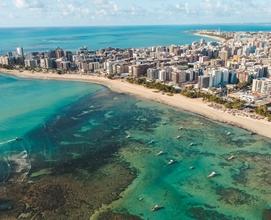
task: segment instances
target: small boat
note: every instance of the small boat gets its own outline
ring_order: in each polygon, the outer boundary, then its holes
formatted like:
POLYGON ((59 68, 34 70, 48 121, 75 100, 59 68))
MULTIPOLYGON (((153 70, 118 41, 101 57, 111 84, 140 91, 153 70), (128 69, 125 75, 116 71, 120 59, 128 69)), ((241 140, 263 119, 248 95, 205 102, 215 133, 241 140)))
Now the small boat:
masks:
POLYGON ((170 160, 168 163, 168 165, 172 165, 173 164, 177 162, 174 160, 170 160))
POLYGON ((131 137, 130 133, 129 135, 126 136, 127 139, 130 139, 131 137))
POLYGON ((180 139, 181 137, 182 136, 177 136, 176 139, 180 139))
POLYGON ((194 166, 189 166, 191 167, 188 169, 193 170, 196 168, 194 166))
POLYGON ((153 211, 158 211, 164 208, 165 207, 158 205, 156 205, 152 207, 151 210, 151 211, 155 212, 153 211))
POLYGON ((164 151, 161 151, 157 153, 157 156, 160 156, 164 154, 164 151))
POLYGON ((226 159, 229 161, 230 161, 236 158, 234 157, 236 156, 232 155, 228 158, 226 159))
POLYGON ((227 132, 227 136, 230 136, 231 134, 231 132, 227 132))
POLYGON ((194 146, 194 143, 190 143, 190 146, 194 146))
POLYGON ((210 178, 214 177, 218 175, 217 173, 213 171, 214 172, 211 172, 208 176, 208 178, 210 178))
POLYGON ((178 130, 183 130, 184 128, 183 127, 179 127, 178 130))
POLYGON ((143 197, 139 197, 138 199, 139 201, 143 201, 144 198, 143 197))

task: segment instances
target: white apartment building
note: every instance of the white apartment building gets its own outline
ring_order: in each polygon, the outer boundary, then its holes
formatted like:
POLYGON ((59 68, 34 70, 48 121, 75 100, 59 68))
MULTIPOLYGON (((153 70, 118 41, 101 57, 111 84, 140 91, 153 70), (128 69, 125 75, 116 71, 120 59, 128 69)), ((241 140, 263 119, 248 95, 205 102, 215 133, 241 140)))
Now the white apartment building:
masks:
POLYGON ((210 81, 209 86, 212 87, 219 87, 219 86, 228 84, 229 80, 229 70, 225 68, 221 68, 217 69, 210 70, 212 71, 210 73, 209 71, 210 81))
POLYGON ((261 78, 257 79, 254 79, 253 81, 252 92, 257 93, 259 93, 263 95, 271 95, 271 79, 265 78, 261 78))

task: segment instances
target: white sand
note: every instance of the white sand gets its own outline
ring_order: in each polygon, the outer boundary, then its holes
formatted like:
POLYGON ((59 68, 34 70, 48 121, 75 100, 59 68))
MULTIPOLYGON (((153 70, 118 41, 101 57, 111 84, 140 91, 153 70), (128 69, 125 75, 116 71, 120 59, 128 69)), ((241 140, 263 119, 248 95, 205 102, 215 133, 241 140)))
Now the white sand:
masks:
POLYGON ((193 34, 196 36, 204 37, 208 38, 213 39, 216 41, 222 42, 226 41, 224 38, 216 36, 214 36, 206 34, 202 34, 198 32, 193 34))
POLYGON ((156 101, 165 104, 187 111, 191 112, 210 118, 210 119, 230 124, 249 130, 258 134, 266 137, 271 138, 271 123, 263 119, 261 120, 237 115, 235 116, 229 113, 221 111, 211 107, 200 99, 191 99, 178 94, 173 96, 163 95, 160 93, 156 93, 152 90, 139 85, 131 84, 122 80, 112 80, 102 77, 84 75, 74 74, 70 74, 60 75, 52 73, 34 73, 27 71, 21 72, 13 70, 1 70, 0 68, 0 72, 15 75, 19 77, 30 78, 45 79, 64 80, 81 81, 95 83, 107 86, 109 88, 113 91, 118 92, 130 94, 141 98, 156 101))

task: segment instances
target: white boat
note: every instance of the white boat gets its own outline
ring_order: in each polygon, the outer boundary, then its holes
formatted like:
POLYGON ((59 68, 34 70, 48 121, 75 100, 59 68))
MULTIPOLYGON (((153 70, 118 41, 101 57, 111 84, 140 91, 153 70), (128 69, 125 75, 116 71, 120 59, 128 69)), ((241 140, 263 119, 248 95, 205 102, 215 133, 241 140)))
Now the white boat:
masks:
POLYGON ((152 207, 151 211, 154 211, 152 212, 157 211, 163 209, 163 207, 164 206, 156 205, 152 207))
POLYGON ((229 161, 235 159, 235 157, 236 156, 232 155, 228 158, 226 159, 229 161))
POLYGON ((184 128, 183 127, 179 127, 178 130, 183 130, 184 128))
POLYGON ((126 136, 127 139, 130 139, 131 137, 130 133, 129 135, 126 136))
POLYGON ((181 137, 182 136, 177 136, 176 139, 180 139, 181 137))
POLYGON ((231 134, 231 132, 227 132, 227 136, 230 136, 231 134))
POLYGON ((193 166, 192 166, 188 169, 193 170, 196 168, 193 166))
POLYGON ((160 156, 164 154, 164 153, 165 152, 161 151, 157 153, 157 156, 160 156))
POLYGON ((174 160, 170 160, 168 163, 168 165, 172 165, 173 164, 177 162, 174 160))
POLYGON ((217 176, 217 173, 215 171, 211 172, 208 176, 208 178, 211 178, 217 176))
POLYGON ((143 201, 144 198, 143 197, 139 197, 138 199, 139 201, 143 201))
POLYGON ((194 143, 190 143, 190 146, 194 146, 194 143))

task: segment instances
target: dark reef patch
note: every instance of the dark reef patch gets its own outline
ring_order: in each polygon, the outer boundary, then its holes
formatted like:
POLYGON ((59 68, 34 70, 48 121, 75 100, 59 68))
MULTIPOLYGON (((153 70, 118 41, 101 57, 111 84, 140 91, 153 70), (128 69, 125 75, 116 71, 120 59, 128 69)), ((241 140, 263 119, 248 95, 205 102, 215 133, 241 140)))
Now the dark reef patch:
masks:
POLYGON ((227 204, 234 205, 234 206, 239 205, 251 204, 256 200, 252 196, 241 190, 234 188, 225 188, 221 186, 220 186, 215 189, 216 190, 216 194, 220 196, 219 200, 222 201, 227 204))
POLYGON ((69 190, 68 186, 64 186, 59 184, 50 184, 46 185, 33 185, 28 192, 26 196, 29 204, 32 204, 34 209, 41 208, 42 210, 49 211, 53 211, 64 206, 66 202, 66 198, 71 195, 69 195, 69 190))
POLYGON ((202 207, 193 207, 188 210, 188 215, 193 218, 197 220, 245 220, 245 219, 237 217, 233 217, 225 215, 214 210, 211 210, 205 209, 202 207))
POLYGON ((151 110, 137 107, 135 99, 127 100, 126 96, 106 92, 103 96, 100 94, 94 97, 86 97, 78 103, 70 107, 59 116, 50 120, 43 126, 35 130, 28 134, 29 146, 33 146, 29 150, 33 156, 31 157, 33 165, 32 172, 44 166, 52 166, 56 172, 72 172, 77 168, 87 168, 93 171, 105 163, 108 158, 129 141, 126 137, 129 130, 140 130, 144 132, 149 132, 156 127, 160 119, 158 111, 151 110), (107 117, 108 112, 114 112, 113 116, 107 117), (88 122, 95 119, 95 126, 88 122), (139 117, 147 118, 149 120, 138 120, 139 117), (82 127, 88 128, 81 132, 82 127), (75 136, 74 133, 79 133, 80 135, 75 136), (72 120, 77 116, 78 120, 72 120), (114 99, 117 95, 119 99, 114 99), (74 155, 79 155, 75 159, 74 155))
POLYGON ((79 170, 71 174, 66 174, 54 176, 43 176, 32 182, 24 182, 19 184, 13 183, 5 187, 5 191, 0 193, 0 197, 5 199, 1 205, 5 208, 0 213, 0 219, 17 218, 20 216, 27 216, 27 219, 66 219, 70 220, 77 219, 89 219, 96 209, 100 208, 102 204, 108 204, 119 198, 120 193, 132 182, 135 177, 135 173, 131 171, 125 165, 118 161, 112 162, 101 167, 94 172, 89 172, 86 170, 79 170), (12 204, 12 209, 6 209, 6 204, 12 204))
MULTIPOLYGON (((18 152, 15 158, 19 164, 31 168, 30 172, 23 172, 25 178, 21 178, 20 182, 8 180, 8 184, 0 186, 0 197, 3 202, 0 206, 0 219, 14 218, 37 219, 88 219, 96 209, 100 208, 102 204, 109 204, 120 197, 120 193, 132 182, 136 175, 135 171, 124 161, 119 158, 118 151, 127 145, 130 140, 126 135, 132 131, 137 130, 150 133, 160 122, 160 111, 137 106, 137 99, 131 99, 125 95, 113 93, 107 89, 103 92, 86 96, 70 106, 64 107, 60 113, 50 118, 43 124, 30 132, 24 137, 19 150, 16 144, 6 146, 6 155, 14 157, 13 152, 18 152)), ((112 218, 126 219, 127 215, 112 214, 112 218)), ((27 171, 24 166, 22 170, 14 166, 18 171, 27 171)), ((3 170, 6 163, 2 163, 3 170)), ((3 174, 3 179, 7 178, 3 174)))
POLYGON ((98 216, 97 220, 141 220, 141 218, 137 216, 126 214, 120 213, 116 213, 111 211, 107 211, 102 213, 98 216))
POLYGON ((262 220, 271 220, 271 209, 266 209, 263 211, 262 220))

